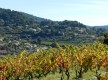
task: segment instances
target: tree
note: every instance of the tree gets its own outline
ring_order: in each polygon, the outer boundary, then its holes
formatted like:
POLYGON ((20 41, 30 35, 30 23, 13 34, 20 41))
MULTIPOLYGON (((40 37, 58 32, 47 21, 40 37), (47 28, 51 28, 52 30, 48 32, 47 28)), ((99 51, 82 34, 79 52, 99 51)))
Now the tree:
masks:
POLYGON ((103 43, 108 45, 108 32, 104 34, 104 39, 103 43))
POLYGON ((37 38, 37 42, 40 46, 42 41, 40 37, 37 38))

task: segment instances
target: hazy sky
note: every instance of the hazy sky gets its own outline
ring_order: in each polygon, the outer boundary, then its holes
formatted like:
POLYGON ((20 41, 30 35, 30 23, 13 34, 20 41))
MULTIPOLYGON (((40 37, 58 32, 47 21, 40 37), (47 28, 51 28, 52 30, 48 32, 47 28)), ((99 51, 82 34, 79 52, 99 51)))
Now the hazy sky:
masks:
POLYGON ((67 20, 76 20, 83 23, 87 25, 108 25, 108 0, 0 0, 0 7, 3 8, 15 10, 24 12, 32 14, 36 16, 45 18, 58 21, 67 20))

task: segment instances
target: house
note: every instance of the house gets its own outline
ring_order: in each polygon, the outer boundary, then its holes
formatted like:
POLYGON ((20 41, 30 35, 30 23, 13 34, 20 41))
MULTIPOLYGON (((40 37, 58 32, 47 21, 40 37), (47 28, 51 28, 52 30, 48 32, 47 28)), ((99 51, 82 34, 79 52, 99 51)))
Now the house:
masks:
POLYGON ((0 50, 0 55, 7 55, 8 53, 8 51, 6 50, 0 50))

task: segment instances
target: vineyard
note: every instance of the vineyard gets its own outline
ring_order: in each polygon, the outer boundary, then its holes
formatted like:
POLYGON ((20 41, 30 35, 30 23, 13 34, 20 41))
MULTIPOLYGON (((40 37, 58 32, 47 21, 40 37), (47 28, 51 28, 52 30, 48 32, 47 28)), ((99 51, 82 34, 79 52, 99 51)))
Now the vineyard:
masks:
MULTIPOLYGON (((94 77, 96 78, 91 80, 108 80, 108 46, 100 43, 96 43, 92 45, 85 45, 79 46, 67 45, 60 47, 57 43, 57 48, 50 48, 47 50, 41 50, 37 53, 26 53, 23 49, 19 55, 9 57, 5 57, 0 59, 0 80, 40 80, 40 78, 45 77, 50 74, 58 73, 62 76, 60 76, 60 80, 64 80, 64 77, 66 77, 66 80, 79 80, 83 79, 83 75, 89 71, 90 71, 94 74, 90 75, 96 76, 94 77), (72 79, 70 71, 72 71, 75 75, 72 79)), ((90 80, 92 79, 87 79, 90 80)))

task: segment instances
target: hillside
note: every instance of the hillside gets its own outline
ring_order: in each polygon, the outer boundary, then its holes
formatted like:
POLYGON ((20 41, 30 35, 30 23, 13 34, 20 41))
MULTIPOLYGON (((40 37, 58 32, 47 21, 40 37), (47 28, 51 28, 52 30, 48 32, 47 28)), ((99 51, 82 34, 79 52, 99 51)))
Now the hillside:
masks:
POLYGON ((28 49, 34 48, 34 46, 36 47, 37 45, 53 46, 53 43, 56 42, 60 43, 61 44, 72 44, 79 45, 85 43, 92 43, 97 40, 96 39, 97 37, 103 35, 103 34, 105 30, 100 28, 98 29, 90 27, 89 28, 85 25, 77 21, 71 21, 67 20, 61 21, 54 21, 47 19, 42 18, 34 16, 33 15, 22 12, 15 11, 13 10, 0 8, 0 35, 1 37, 0 46, 1 44, 0 49, 7 49, 7 48, 11 50, 13 47, 15 52, 15 49, 23 49, 24 47, 28 49))
POLYGON ((108 31, 108 25, 103 25, 105 26, 93 26, 96 28, 100 28, 104 29, 108 31))
POLYGON ((21 13, 13 10, 8 9, 4 9, 0 8, 0 22, 1 24, 0 25, 3 26, 10 26, 8 25, 12 26, 16 26, 19 25, 17 26, 24 25, 30 25, 34 23, 34 20, 25 16, 21 13))
POLYGON ((49 19, 47 19, 42 18, 35 16, 33 16, 33 15, 22 12, 20 12, 20 13, 29 18, 33 19, 34 21, 39 22, 44 21, 49 19))

